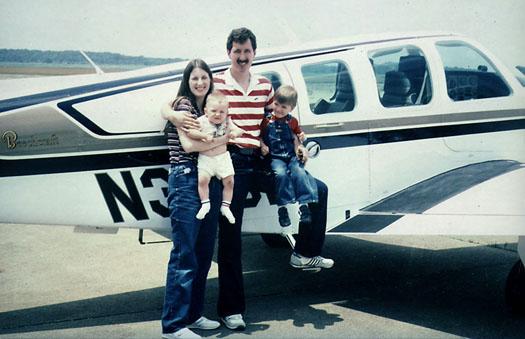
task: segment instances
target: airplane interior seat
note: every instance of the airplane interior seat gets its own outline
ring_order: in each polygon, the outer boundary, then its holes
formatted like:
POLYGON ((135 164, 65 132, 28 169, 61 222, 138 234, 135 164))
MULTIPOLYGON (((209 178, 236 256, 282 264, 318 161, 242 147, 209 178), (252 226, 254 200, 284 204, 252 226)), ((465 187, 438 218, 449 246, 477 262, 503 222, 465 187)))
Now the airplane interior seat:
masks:
POLYGON ((426 70, 426 61, 423 55, 408 55, 406 56, 401 56, 399 60, 398 71, 403 72, 407 77, 411 83, 410 93, 419 93, 423 84, 424 79, 426 70))
POLYGON ((351 111, 354 107, 354 101, 353 94, 351 99, 345 100, 339 98, 339 100, 334 100, 333 102, 329 102, 322 98, 317 101, 313 106, 312 112, 315 114, 320 114, 338 112, 342 112, 351 111))
POLYGON ((350 111, 354 108, 355 102, 355 98, 352 84, 349 73, 347 71, 343 71, 338 73, 338 79, 336 85, 336 90, 334 98, 334 102, 330 104, 330 112, 339 112, 350 111))
POLYGON ((393 107, 400 106, 413 105, 415 98, 415 93, 410 93, 411 86, 410 81, 404 73, 405 72, 394 71, 390 71, 385 74, 384 89, 384 93, 381 99, 382 104, 386 107, 393 107))
POLYGON ((312 112, 315 114, 321 114, 335 112, 343 112, 350 111, 354 108, 355 104, 355 99, 352 84, 349 75, 347 71, 343 71, 338 74, 338 78, 336 84, 336 88, 334 96, 328 101, 322 98, 317 101, 313 106, 312 112))
POLYGON ((335 101, 329 105, 329 109, 328 112, 343 112, 352 110, 353 106, 349 101, 345 102, 339 101, 335 101))
POLYGON ((312 112, 315 114, 322 114, 327 113, 329 109, 330 103, 323 98, 321 98, 313 105, 312 112))

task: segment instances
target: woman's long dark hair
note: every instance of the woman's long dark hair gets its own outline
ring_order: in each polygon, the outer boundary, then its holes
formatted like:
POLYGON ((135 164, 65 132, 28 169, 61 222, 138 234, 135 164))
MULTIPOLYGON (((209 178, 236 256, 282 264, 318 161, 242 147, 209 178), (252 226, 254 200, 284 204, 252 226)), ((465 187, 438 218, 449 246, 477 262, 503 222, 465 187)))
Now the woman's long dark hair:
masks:
POLYGON ((204 104, 206 103, 206 99, 209 94, 213 91, 213 75, 209 67, 206 62, 201 59, 192 59, 187 65, 183 73, 183 77, 177 95, 177 102, 181 97, 185 97, 189 99, 194 107, 197 108, 196 99, 189 86, 189 81, 191 72, 196 68, 199 68, 205 71, 208 75, 210 79, 210 86, 208 91, 205 96, 204 100, 204 104))

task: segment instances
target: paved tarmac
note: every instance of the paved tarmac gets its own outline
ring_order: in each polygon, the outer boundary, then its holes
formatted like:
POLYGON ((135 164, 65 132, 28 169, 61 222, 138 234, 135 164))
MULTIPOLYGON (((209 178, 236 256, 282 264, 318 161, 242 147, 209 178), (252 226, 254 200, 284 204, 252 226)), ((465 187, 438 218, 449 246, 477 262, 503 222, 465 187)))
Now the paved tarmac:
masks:
MULTIPOLYGON (((504 288, 507 275, 518 256, 514 249, 517 238, 418 236, 327 236, 324 254, 337 262, 334 268, 316 273, 309 273, 294 269, 288 265, 290 249, 269 249, 256 234, 243 236, 245 281, 247 297, 247 329, 243 332, 233 332, 223 327, 213 331, 198 331, 201 336, 212 338, 444 338, 458 337, 479 338, 524 338, 525 319, 509 313, 504 304, 504 288)), ((0 338, 160 338, 160 316, 163 299, 165 273, 170 244, 138 245, 136 230, 121 230, 115 235, 74 233, 71 227, 28 226, 0 224, 0 338)), ((217 265, 213 263, 208 282, 205 315, 214 319, 217 291, 217 265)), ((160 239, 156 234, 146 233, 146 240, 160 239)))

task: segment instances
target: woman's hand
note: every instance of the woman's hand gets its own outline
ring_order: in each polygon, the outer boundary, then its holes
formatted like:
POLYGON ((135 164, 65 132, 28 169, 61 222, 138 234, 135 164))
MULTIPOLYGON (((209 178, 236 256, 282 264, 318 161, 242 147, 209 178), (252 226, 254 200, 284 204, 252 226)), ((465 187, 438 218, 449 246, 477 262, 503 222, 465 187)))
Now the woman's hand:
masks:
POLYGON ((173 102, 167 102, 161 109, 161 114, 164 119, 168 120, 174 124, 178 128, 184 131, 188 131, 190 129, 195 129, 200 130, 200 125, 198 121, 194 118, 190 112, 186 111, 174 111, 172 107, 173 102))
POLYGON ((186 111, 173 111, 173 117, 174 115, 173 121, 171 118, 170 121, 177 127, 186 132, 191 129, 201 130, 200 129, 200 123, 194 118, 192 114, 186 111))

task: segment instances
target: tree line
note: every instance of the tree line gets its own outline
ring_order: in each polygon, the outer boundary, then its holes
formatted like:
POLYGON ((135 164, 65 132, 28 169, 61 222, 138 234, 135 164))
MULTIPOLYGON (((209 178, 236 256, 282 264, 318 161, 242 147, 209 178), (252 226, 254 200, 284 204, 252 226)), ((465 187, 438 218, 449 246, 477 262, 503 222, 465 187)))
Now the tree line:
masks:
MULTIPOLYGON (((54 64, 79 65, 87 64, 86 60, 79 51, 68 50, 62 51, 39 50, 19 49, 0 49, 0 63, 31 63, 54 64)), ((186 60, 179 58, 158 58, 139 56, 130 56, 117 53, 105 52, 89 52, 85 52, 97 65, 135 65, 152 66, 181 61, 186 60)))

